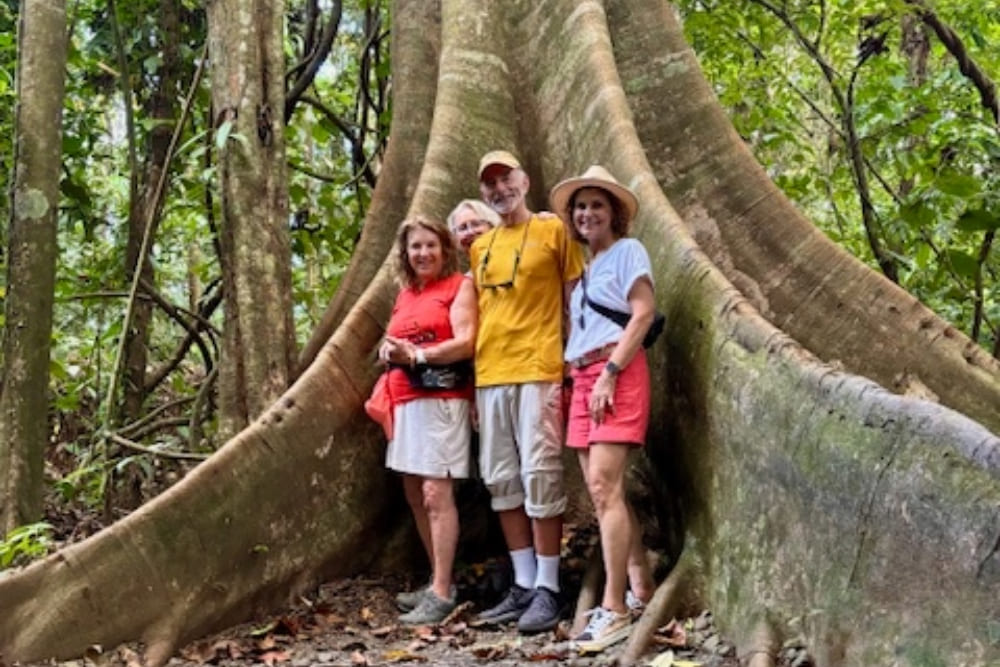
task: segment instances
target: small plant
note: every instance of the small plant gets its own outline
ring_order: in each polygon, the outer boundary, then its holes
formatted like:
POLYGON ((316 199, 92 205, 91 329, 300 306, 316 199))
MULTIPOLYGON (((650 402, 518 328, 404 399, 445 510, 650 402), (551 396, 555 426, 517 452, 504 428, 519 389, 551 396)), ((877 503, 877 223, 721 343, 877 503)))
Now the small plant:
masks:
POLYGON ((45 522, 39 522, 18 527, 9 532, 4 540, 0 544, 0 569, 23 565, 47 553, 52 542, 51 535, 53 529, 51 525, 45 522))

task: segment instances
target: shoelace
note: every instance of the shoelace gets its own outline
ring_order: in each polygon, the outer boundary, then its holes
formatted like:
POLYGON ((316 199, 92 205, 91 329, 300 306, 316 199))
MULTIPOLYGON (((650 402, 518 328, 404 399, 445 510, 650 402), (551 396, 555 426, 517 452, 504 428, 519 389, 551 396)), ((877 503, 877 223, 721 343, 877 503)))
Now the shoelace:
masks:
POLYGON ((584 630, 584 634, 589 634, 590 638, 595 638, 609 625, 614 621, 615 615, 611 612, 600 606, 585 612, 585 616, 590 618, 584 630))

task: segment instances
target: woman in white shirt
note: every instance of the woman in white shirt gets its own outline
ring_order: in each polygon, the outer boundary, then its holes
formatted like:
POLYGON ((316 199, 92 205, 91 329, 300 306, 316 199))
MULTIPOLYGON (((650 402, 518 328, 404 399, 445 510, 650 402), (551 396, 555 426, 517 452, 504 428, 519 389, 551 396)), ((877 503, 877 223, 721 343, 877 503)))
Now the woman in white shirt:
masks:
POLYGON ((651 264, 644 246, 626 235, 639 207, 634 192, 620 184, 605 168, 594 165, 579 177, 567 179, 554 187, 550 196, 554 211, 566 216, 574 236, 589 247, 590 260, 570 299, 570 333, 564 357, 570 365, 573 387, 567 431, 567 445, 576 451, 598 519, 606 577, 601 605, 591 611, 587 627, 573 642, 581 651, 599 651, 629 636, 631 617, 626 599, 626 584, 631 578, 632 600, 647 601, 652 593, 652 581, 642 548, 640 531, 626 498, 624 481, 629 450, 644 445, 650 410, 650 378, 642 342, 654 318, 655 308, 651 264), (632 315, 624 327, 597 310, 602 308, 632 315))

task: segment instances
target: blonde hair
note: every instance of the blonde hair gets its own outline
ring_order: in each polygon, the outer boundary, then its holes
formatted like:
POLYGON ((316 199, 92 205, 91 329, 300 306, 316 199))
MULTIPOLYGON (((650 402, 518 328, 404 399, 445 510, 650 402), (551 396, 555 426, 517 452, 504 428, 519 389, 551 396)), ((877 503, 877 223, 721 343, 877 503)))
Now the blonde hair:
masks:
POLYGON ((402 286, 412 287, 416 282, 417 278, 416 273, 409 262, 407 249, 409 232, 419 228, 432 232, 438 239, 441 246, 443 264, 440 277, 445 277, 457 272, 458 268, 457 254, 453 238, 448 227, 439 220, 417 215, 403 221, 399 226, 396 239, 396 264, 397 280, 402 286))
POLYGON ((478 219, 489 223, 493 228, 502 222, 498 213, 482 201, 475 199, 464 199, 456 205, 447 218, 447 223, 450 230, 454 233, 455 225, 455 220, 462 209, 468 208, 476 215, 478 219))

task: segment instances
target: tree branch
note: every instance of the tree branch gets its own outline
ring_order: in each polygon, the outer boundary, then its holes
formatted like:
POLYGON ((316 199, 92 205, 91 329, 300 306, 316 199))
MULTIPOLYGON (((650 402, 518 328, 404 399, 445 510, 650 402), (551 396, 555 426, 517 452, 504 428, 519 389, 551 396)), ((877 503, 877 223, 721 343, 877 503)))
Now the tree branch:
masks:
MULTIPOLYGON (((170 360, 151 373, 144 389, 147 394, 151 393, 180 363, 186 355, 192 344, 197 344, 205 361, 206 373, 210 373, 215 368, 211 355, 199 333, 203 330, 214 331, 214 328, 207 320, 222 301, 221 293, 217 293, 206 302, 202 312, 196 316, 196 325, 192 325, 177 315, 182 310, 170 304, 160 306, 165 308, 169 307, 175 309, 174 318, 188 331, 186 336, 170 360)), ((218 350, 213 336, 212 341, 215 355, 218 356, 218 350)))
POLYGON ((931 28, 948 51, 956 60, 960 70, 973 84, 979 93, 982 106, 989 110, 996 124, 1000 124, 1000 103, 997 96, 997 86, 970 56, 961 38, 947 25, 936 14, 923 0, 908 0, 908 4, 915 8, 915 12, 924 24, 931 28))
POLYGON ((194 400, 193 396, 189 396, 171 401, 157 407, 141 418, 123 426, 119 429, 118 433, 122 435, 131 437, 133 433, 169 410, 180 407, 194 400))
POLYGON ((342 13, 342 4, 341 0, 335 0, 332 5, 329 18, 318 43, 306 58, 307 64, 302 73, 295 81, 286 94, 284 114, 285 114, 285 124, 289 121, 299 100, 304 92, 312 83, 319 69, 326 60, 338 31, 342 13))
POLYGON ((176 452, 167 450, 157 449, 145 446, 121 436, 116 433, 108 433, 107 437, 113 442, 128 449, 142 453, 160 457, 178 460, 185 460, 202 461, 207 459, 209 455, 185 452, 176 452))

